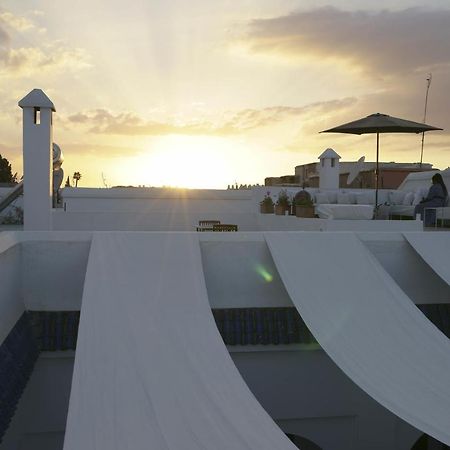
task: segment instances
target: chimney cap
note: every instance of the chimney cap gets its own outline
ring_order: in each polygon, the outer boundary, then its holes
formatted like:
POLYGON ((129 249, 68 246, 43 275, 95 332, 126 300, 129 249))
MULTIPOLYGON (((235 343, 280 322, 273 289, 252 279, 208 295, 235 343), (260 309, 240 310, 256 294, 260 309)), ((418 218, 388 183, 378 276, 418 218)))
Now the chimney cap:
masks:
POLYGON ((328 148, 317 158, 320 159, 339 159, 341 158, 332 148, 328 148))
POLYGON ((51 111, 56 111, 53 103, 41 89, 34 89, 27 94, 24 98, 19 101, 18 105, 22 108, 34 107, 41 108, 47 108, 53 110, 51 111))

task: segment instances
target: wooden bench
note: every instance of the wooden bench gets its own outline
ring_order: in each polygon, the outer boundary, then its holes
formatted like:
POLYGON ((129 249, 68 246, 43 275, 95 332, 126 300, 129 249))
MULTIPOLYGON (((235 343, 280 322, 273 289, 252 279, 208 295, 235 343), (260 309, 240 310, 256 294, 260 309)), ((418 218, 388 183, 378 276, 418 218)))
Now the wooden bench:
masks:
POLYGON ((214 231, 213 228, 215 225, 219 225, 221 223, 220 220, 199 220, 199 224, 196 228, 196 230, 197 232, 214 231))
POLYGON ((217 225, 213 225, 213 231, 216 232, 237 232, 238 230, 238 226, 233 224, 215 224, 217 225))

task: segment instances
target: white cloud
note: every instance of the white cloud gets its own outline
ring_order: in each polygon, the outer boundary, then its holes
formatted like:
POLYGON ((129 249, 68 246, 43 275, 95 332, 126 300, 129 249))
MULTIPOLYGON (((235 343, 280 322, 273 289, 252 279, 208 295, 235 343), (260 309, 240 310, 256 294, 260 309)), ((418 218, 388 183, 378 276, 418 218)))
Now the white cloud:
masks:
POLYGON ((3 60, 3 66, 0 70, 0 74, 5 76, 33 75, 33 73, 52 72, 63 70, 73 70, 82 69, 90 66, 89 58, 87 52, 82 49, 70 48, 55 45, 51 45, 43 48, 43 49, 35 47, 11 49, 8 51, 6 56, 3 60))
POLYGON ((79 70, 90 66, 90 61, 89 56, 86 50, 79 48, 73 48, 60 41, 49 41, 44 39, 37 45, 31 45, 26 47, 15 45, 17 41, 17 37, 27 31, 32 29, 42 33, 43 28, 38 27, 32 22, 24 17, 16 16, 9 12, 0 11, 0 76, 8 78, 15 78, 19 76, 30 76, 34 74, 53 72, 54 73, 63 70, 79 70))
POLYGON ((25 17, 17 16, 7 11, 0 11, 0 22, 6 26, 14 30, 21 32, 27 31, 35 28, 35 24, 30 20, 25 17))

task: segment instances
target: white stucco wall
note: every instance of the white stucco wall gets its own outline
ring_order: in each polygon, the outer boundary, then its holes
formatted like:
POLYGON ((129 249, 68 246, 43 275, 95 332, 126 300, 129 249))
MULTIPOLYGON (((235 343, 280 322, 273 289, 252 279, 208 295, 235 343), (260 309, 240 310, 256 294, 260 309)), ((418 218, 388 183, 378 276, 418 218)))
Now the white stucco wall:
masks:
MULTIPOLYGON (((267 348, 262 351, 236 351, 230 346, 231 357, 250 389, 262 405, 284 431, 304 436, 327 450, 371 449, 408 450, 421 433, 397 418, 379 405, 351 382, 321 350, 306 350, 280 351, 276 348, 267 348)), ((59 352, 54 354, 45 352, 39 359, 34 372, 21 399, 15 416, 0 448, 7 450, 21 450, 25 448, 36 450, 62 450, 74 360, 73 352, 59 352)))
POLYGON ((183 210, 189 213, 200 212, 227 212, 238 213, 246 212, 252 204, 252 190, 225 190, 191 189, 140 188, 117 188, 105 189, 83 188, 64 188, 62 191, 63 203, 67 212, 87 211, 92 212, 161 212, 183 210))
MULTIPOLYGON (((31 310, 79 310, 81 302, 85 272, 89 253, 91 232, 66 233, 62 232, 42 233, 16 233, 1 233, 4 251, 0 253, 0 277, 3 287, 0 293, 0 304, 4 310, 3 331, 7 334, 25 307, 31 310)), ((261 233, 197 233, 200 239, 205 276, 213 307, 218 308, 271 306, 276 307, 292 305, 278 274, 261 233)), ((385 233, 361 232, 359 236, 397 283, 415 303, 450 303, 450 288, 423 260, 411 247, 400 233, 385 233)))
POLYGON ((411 231, 421 231, 423 227, 422 221, 408 220, 338 220, 316 219, 310 219, 298 218, 294 216, 278 216, 271 214, 259 214, 256 216, 258 231, 353 231, 357 232, 361 231, 380 232, 411 231))
POLYGON ((37 361, 31 377, 20 400, 14 416, 0 446, 0 450, 62 450, 65 430, 74 361, 74 352, 57 352, 55 353, 45 353, 40 356, 37 361))
POLYGON ((286 351, 232 352, 231 356, 244 379, 258 400, 284 431, 306 437, 326 450, 348 450, 352 449, 377 450, 410 450, 412 442, 420 436, 421 432, 408 425, 381 406, 353 383, 333 362, 321 349, 312 351, 286 351))
POLYGON ((366 246, 375 256, 384 268, 415 304, 423 304, 450 303, 450 286, 436 274, 414 250, 408 242, 400 236, 395 240, 393 235, 389 241, 387 238, 382 239, 378 236, 368 236, 364 242, 366 246))
POLYGON ((2 286, 0 293, 0 342, 10 330, 25 309, 46 311, 80 310, 82 292, 92 233, 24 232, 0 232, 0 279, 2 286))
POLYGON ((1 344, 18 320, 24 311, 24 307, 21 295, 20 260, 20 248, 18 244, 10 243, 0 254, 0 278, 1 282, 0 297, 0 344, 1 344))
POLYGON ((265 242, 261 241, 219 242, 202 242, 201 246, 203 266, 208 294, 212 308, 275 307, 293 306, 279 276, 265 242))
MULTIPOLYGON (((292 303, 280 278, 263 237, 262 233, 200 233, 202 255, 205 277, 210 301, 213 308, 256 307, 275 307, 292 306, 292 303)), ((401 233, 388 233, 364 232, 357 235, 379 261, 385 270, 416 304, 439 303, 450 303, 450 286, 437 275, 414 250, 401 233)), ((346 254, 342 254, 342 262, 345 263, 346 254)), ((326 274, 319 274, 325 282, 326 274)))
POLYGON ((21 244, 22 262, 21 276, 23 301, 27 310, 49 311, 80 310, 84 281, 90 245, 90 241, 74 241, 70 242, 58 241, 29 241, 21 244))
POLYGON ((217 213, 209 211, 199 212, 189 212, 182 209, 177 210, 156 212, 149 213, 133 212, 65 212, 62 210, 54 210, 53 215, 53 227, 55 230, 72 231, 78 230, 95 231, 194 231, 198 225, 199 220, 219 220, 223 223, 232 224, 237 224, 240 231, 248 231, 257 229, 257 216, 253 213, 217 213))
MULTIPOLYGON (((63 190, 64 208, 53 210, 53 230, 84 230, 109 231, 113 230, 134 231, 194 231, 200 220, 219 220, 223 223, 238 225, 239 231, 301 230, 366 230, 379 231, 402 230, 409 231, 421 229, 421 223, 402 221, 343 220, 301 219, 291 216, 277 216, 273 214, 260 214, 259 209, 260 202, 268 192, 275 202, 282 187, 261 187, 248 190, 175 190, 155 188, 99 189, 67 188, 63 190)), ((292 198, 301 188, 285 188, 292 198)), ((387 198, 387 190, 380 193, 380 202, 387 198)))

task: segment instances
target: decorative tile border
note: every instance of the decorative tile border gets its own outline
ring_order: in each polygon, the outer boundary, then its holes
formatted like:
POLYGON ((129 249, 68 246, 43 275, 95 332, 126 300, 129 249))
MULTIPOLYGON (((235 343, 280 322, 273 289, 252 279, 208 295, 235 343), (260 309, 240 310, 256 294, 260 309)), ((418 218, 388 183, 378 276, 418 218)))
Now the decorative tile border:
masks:
POLYGON ((24 313, 18 321, 0 346, 0 443, 4 435, 15 412, 15 410, 32 372, 39 353, 36 341, 32 333, 27 313, 24 313))

